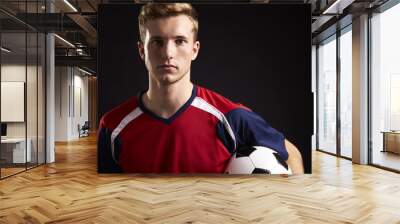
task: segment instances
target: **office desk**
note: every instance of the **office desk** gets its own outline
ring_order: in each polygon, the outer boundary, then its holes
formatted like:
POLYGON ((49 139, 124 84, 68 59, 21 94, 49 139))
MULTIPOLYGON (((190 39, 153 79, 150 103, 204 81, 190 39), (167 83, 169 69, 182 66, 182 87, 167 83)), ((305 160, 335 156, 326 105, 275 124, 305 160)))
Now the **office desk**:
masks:
POLYGON ((383 151, 381 152, 390 152, 400 154, 400 131, 386 131, 381 133, 383 133, 383 151))
POLYGON ((1 139, 1 159, 5 160, 6 163, 20 163, 31 162, 31 148, 32 142, 30 138, 27 139, 27 143, 26 152, 25 149, 25 138, 7 138, 5 139, 1 139))

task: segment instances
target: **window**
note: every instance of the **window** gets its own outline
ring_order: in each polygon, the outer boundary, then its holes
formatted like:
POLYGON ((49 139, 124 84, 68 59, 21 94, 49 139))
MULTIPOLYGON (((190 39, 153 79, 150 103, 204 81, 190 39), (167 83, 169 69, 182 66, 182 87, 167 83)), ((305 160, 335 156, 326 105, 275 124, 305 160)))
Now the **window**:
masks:
POLYGON ((400 28, 398 24, 400 20, 400 3, 381 13, 374 14, 371 20, 371 103, 371 121, 372 159, 372 163, 378 165, 393 169, 400 170, 400 155, 392 150, 388 150, 387 145, 394 144, 395 149, 400 147, 400 65, 399 61, 400 55, 400 28), (386 133, 396 137, 389 139, 385 138, 386 133))
POLYGON ((319 45, 318 52, 318 100, 318 149, 321 150, 332 153, 336 153, 336 83, 336 36, 331 36, 326 42, 319 45))
POLYGON ((347 27, 349 28, 344 29, 340 37, 340 152, 341 156, 352 158, 352 35, 351 26, 347 27))

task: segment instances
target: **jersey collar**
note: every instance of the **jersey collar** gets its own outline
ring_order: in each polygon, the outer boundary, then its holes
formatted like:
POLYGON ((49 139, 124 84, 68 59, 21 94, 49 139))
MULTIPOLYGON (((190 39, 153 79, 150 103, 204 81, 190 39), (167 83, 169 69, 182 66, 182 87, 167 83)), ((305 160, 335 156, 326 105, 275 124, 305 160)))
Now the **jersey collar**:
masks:
POLYGON ((141 91, 138 96, 138 100, 140 109, 146 114, 150 116, 155 119, 159 120, 165 123, 166 124, 170 124, 181 114, 189 107, 195 98, 197 94, 197 86, 195 85, 193 85, 192 93, 190 98, 186 101, 186 103, 179 108, 172 116, 166 119, 157 115, 145 107, 142 100, 142 95, 148 90, 141 91))

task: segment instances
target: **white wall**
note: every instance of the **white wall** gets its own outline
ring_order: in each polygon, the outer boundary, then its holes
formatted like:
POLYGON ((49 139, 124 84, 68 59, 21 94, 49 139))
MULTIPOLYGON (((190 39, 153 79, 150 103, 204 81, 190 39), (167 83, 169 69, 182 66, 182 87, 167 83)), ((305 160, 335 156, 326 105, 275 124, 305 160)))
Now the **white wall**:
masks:
POLYGON ((78 138, 79 136, 78 129, 78 125, 82 126, 86 120, 88 122, 88 80, 87 76, 82 76, 83 74, 78 70, 74 68, 73 73, 74 80, 72 84, 73 88, 71 88, 71 100, 71 106, 70 135, 72 139, 78 138))
POLYGON ((313 127, 314 131, 312 137, 312 150, 316 150, 316 125, 317 127, 316 120, 317 111, 316 108, 317 104, 316 99, 316 93, 317 95, 316 88, 316 47, 314 44, 312 47, 312 83, 313 101, 313 124, 314 124, 313 127))
MULTIPOLYGON (((38 158, 40 163, 44 163, 44 153, 45 148, 44 135, 45 134, 44 127, 45 123, 44 116, 44 84, 43 79, 44 75, 41 66, 31 65, 25 66, 25 64, 12 64, 3 64, 1 67, 1 81, 24 82, 26 87, 26 100, 22 109, 22 113, 26 113, 26 120, 22 122, 7 122, 7 137, 12 138, 24 138, 25 134, 30 141, 31 154, 33 163, 38 158)), ((1 107, 2 112, 3 112, 12 108, 1 107)), ((3 95, 2 97, 7 98, 7 95, 3 95)))
POLYGON ((55 141, 68 141, 68 124, 69 110, 68 112, 69 106, 69 95, 68 97, 70 79, 69 70, 67 67, 56 67, 55 70, 55 141))
MULTIPOLYGON (((1 66, 1 81, 11 81, 26 82, 25 77, 27 74, 28 78, 28 83, 31 88, 27 88, 27 102, 28 106, 27 110, 28 130, 28 138, 31 133, 35 133, 36 137, 36 123, 37 119, 36 110, 37 103, 36 94, 36 80, 32 77, 36 75, 36 66, 28 66, 16 64, 6 64, 1 66)), ((7 122, 7 137, 25 137, 25 122, 7 122)), ((1 110, 7 110, 7 108, 1 108, 1 110)), ((41 72, 41 70, 38 71, 41 72)))
MULTIPOLYGON (((23 65, 14 64, 11 64, 7 65, 2 65, 1 68, 1 81, 17 81, 26 82, 25 77, 26 73, 25 69, 25 64, 23 65)), ((25 137, 25 122, 9 122, 11 123, 7 123, 7 136, 10 137, 25 137)), ((32 67, 28 67, 28 71, 32 69, 32 67)), ((7 108, 1 108, 1 110, 7 110, 7 108)))
POLYGON ((55 141, 67 141, 79 138, 78 127, 78 123, 81 127, 88 118, 88 78, 76 68, 68 67, 56 67, 56 77, 55 106, 56 126, 55 141))

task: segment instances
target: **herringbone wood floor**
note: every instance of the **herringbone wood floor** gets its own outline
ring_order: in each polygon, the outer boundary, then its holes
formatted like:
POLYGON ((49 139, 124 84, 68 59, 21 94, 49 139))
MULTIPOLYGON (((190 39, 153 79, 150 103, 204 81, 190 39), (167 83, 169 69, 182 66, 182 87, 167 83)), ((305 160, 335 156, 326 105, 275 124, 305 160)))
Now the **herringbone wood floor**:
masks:
POLYGON ((383 223, 400 223, 400 175, 368 166, 353 165, 350 161, 336 158, 319 152, 313 153, 313 174, 288 177, 244 176, 221 176, 215 175, 197 176, 193 175, 179 176, 141 175, 100 175, 96 173, 96 145, 94 136, 66 144, 56 144, 56 163, 40 167, 0 181, 0 223, 212 223, 383 223))

